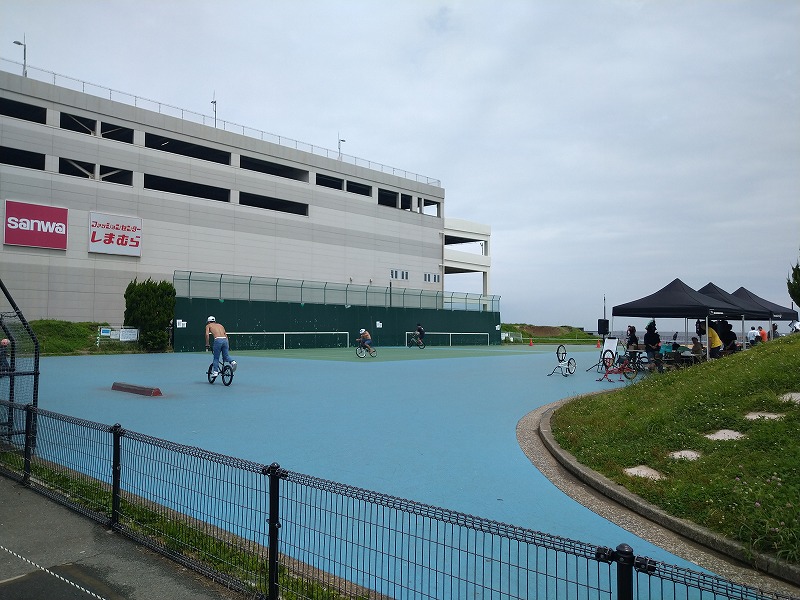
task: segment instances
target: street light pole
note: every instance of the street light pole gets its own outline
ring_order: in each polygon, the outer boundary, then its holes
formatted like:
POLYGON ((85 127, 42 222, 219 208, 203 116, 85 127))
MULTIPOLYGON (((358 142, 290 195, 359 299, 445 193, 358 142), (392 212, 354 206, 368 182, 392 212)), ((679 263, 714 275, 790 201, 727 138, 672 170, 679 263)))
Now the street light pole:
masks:
POLYGON ((16 40, 12 43, 19 45, 23 47, 23 77, 27 77, 27 48, 25 34, 23 37, 23 42, 16 40))
POLYGON ((347 140, 339 138, 339 135, 337 131, 338 145, 338 159, 341 160, 342 156, 341 148, 341 144, 347 140))

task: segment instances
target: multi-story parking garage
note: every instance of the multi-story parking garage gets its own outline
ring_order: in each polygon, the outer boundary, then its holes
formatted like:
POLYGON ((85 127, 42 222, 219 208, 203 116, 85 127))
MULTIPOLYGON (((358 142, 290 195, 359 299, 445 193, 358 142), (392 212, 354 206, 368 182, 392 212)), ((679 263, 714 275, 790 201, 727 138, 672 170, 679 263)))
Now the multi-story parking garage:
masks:
POLYGON ((52 74, 30 70, 27 78, 0 70, 0 194, 4 233, 0 257, 0 276, 28 317, 122 323, 125 287, 134 279, 173 280, 175 272, 195 272, 261 278, 418 290, 422 293, 443 293, 446 274, 457 278, 456 273, 482 272, 483 288, 478 310, 500 311, 489 295, 489 226, 445 217, 445 192, 439 181, 233 124, 52 74), (465 244, 479 251, 455 250, 453 244, 465 244))

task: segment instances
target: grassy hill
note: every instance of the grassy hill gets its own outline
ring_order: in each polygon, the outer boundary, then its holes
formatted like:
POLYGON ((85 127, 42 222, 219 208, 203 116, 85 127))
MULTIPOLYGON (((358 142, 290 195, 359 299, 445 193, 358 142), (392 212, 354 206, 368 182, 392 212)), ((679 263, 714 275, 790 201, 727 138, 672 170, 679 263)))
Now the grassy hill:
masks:
POLYGON ((501 332, 512 332, 520 335, 525 344, 531 339, 535 342, 566 343, 587 343, 595 344, 597 339, 594 335, 587 333, 580 328, 565 325, 559 326, 547 326, 524 324, 501 324, 501 332))
POLYGON ((791 335, 735 355, 677 371, 649 375, 644 380, 611 393, 581 398, 562 406, 552 417, 554 439, 582 463, 671 514, 686 519, 743 543, 749 550, 770 554, 793 564, 800 564, 800 405, 782 400, 783 394, 800 391, 800 335, 791 335), (624 474, 625 468, 647 465, 665 476, 659 481, 624 474), (712 441, 704 436, 724 428, 745 434, 740 440, 712 441), (682 450, 700 451, 701 457, 696 461, 670 459, 669 453, 682 450), (780 414, 780 419, 748 419, 745 415, 756 412, 780 414))

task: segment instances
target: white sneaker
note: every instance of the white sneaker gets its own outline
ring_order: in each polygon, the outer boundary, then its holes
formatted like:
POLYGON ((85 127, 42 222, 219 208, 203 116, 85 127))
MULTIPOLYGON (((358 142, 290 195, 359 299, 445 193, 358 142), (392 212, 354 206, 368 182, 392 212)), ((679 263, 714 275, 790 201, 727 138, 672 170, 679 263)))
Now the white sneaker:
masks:
POLYGON ((237 368, 237 364, 236 361, 232 361, 231 364, 232 371, 235 372, 237 368))
POLYGON ((212 371, 211 376, 212 377, 217 377, 219 375, 218 371, 212 371))

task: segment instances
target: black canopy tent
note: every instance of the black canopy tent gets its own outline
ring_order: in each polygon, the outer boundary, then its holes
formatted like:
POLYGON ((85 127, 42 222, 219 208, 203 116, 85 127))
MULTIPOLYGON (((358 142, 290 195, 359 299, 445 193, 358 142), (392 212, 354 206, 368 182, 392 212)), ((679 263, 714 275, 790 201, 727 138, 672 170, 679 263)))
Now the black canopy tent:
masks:
POLYGON ((690 318, 725 317, 731 315, 741 315, 741 309, 727 302, 703 294, 693 289, 677 278, 670 284, 650 295, 612 308, 612 316, 675 318, 690 318))
POLYGON ((731 294, 735 297, 742 299, 760 306, 771 314, 766 318, 773 320, 781 320, 798 321, 798 311, 790 308, 780 306, 765 299, 759 297, 742 286, 731 294))
POLYGON ((741 337, 742 343, 744 343, 746 334, 745 329, 745 320, 757 320, 770 318, 770 312, 760 305, 747 298, 740 298, 729 293, 710 282, 706 286, 702 287, 698 291, 708 296, 716 299, 725 301, 739 308, 740 312, 736 315, 726 315, 726 317, 731 318, 735 317, 741 320, 741 337))
POLYGON ((742 312, 742 308, 721 300, 696 291, 677 278, 665 287, 650 295, 628 303, 612 307, 612 316, 621 316, 651 318, 667 318, 704 319, 707 332, 709 317, 716 318, 739 317, 742 312))
POLYGON ((727 317, 734 317, 752 320, 769 319, 771 313, 762 306, 746 298, 741 298, 729 293, 710 282, 705 286, 699 289, 699 292, 715 299, 724 301, 736 307, 739 311, 734 315, 724 315, 727 317))

